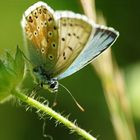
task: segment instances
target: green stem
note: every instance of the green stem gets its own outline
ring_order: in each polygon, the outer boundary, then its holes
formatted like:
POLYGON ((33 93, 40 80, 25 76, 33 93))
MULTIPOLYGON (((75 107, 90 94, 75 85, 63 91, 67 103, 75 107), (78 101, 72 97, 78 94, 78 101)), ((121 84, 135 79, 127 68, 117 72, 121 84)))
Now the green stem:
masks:
POLYGON ((96 140, 96 138, 95 138, 87 132, 84 130, 80 128, 70 121, 64 117, 60 114, 56 112, 49 107, 43 104, 42 104, 36 100, 32 98, 27 96, 23 93, 20 92, 22 91, 19 91, 15 90, 17 91, 12 91, 12 94, 17 98, 21 100, 21 101, 26 103, 32 107, 36 108, 38 110, 43 111, 41 112, 45 113, 58 121, 63 124, 68 128, 80 135, 87 140, 96 140))

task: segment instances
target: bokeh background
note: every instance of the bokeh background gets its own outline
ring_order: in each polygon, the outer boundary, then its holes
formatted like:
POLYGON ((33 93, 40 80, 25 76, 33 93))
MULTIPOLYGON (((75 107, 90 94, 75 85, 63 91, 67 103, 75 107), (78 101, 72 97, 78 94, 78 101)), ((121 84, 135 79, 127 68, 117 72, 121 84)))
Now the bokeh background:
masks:
MULTIPOLYGON (((140 3, 139 0, 119 0, 115 1, 109 0, 96 0, 96 8, 102 12, 106 19, 109 26, 112 26, 120 32, 120 36, 117 41, 112 48, 114 56, 116 59, 119 66, 123 72, 125 77, 126 83, 126 87, 127 95, 130 101, 138 140, 140 140, 140 48, 139 41, 140 21, 139 14, 140 12, 139 7, 140 3)), ((102 89, 101 82, 96 73, 91 65, 88 66, 71 76, 61 81, 60 82, 68 88, 74 96, 85 109, 84 113, 80 111, 74 103, 72 99, 66 92, 64 89, 60 88, 58 98, 58 104, 55 108, 56 111, 62 112, 67 115, 67 114, 71 114, 69 119, 73 120, 77 119, 77 123, 83 128, 89 131, 91 130, 91 133, 100 140, 114 140, 116 139, 112 124, 111 123, 109 112, 102 89)), ((44 121, 35 113, 35 110, 26 112, 24 105, 20 106, 14 101, 10 101, 0 105, 0 140, 32 140, 30 139, 39 140, 46 140, 50 138, 43 138, 43 125, 44 121)), ((21 49, 24 49, 22 31, 20 24, 21 18, 24 11, 31 5, 38 0, 27 0, 29 1, 21 0, 7 0, 3 1, 0 1, 0 54, 3 58, 5 50, 9 52, 14 55, 17 44, 21 49)), ((79 136, 75 135, 69 135, 69 130, 65 129, 62 125, 55 127, 55 124, 53 120, 46 119, 45 122, 46 125, 45 130, 45 134, 52 136, 54 140, 62 139, 73 140, 79 139, 79 136)), ((64 0, 45 0, 53 9, 62 10, 70 10, 81 13, 83 12, 79 0, 72 0, 68 1, 64 0)), ((42 96, 49 99, 50 103, 51 103, 55 95, 49 94, 47 90, 42 96)))

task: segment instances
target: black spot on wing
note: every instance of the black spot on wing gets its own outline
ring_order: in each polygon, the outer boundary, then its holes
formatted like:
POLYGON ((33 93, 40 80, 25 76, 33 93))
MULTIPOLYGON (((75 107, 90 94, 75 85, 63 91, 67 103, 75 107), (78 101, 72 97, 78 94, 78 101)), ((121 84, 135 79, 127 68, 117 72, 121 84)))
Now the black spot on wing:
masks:
POLYGON ((71 36, 71 33, 68 33, 68 36, 71 36))
POLYGON ((58 27, 54 26, 54 30, 58 29, 56 28, 58 27))
POLYGON ((49 20, 49 22, 53 20, 52 17, 49 17, 48 22, 49 20))
POLYGON ((66 58, 65 51, 64 53, 63 51, 63 55, 64 61, 66 58))
POLYGON ((70 49, 68 50, 73 51, 73 48, 69 46, 67 47, 70 49))
POLYGON ((62 41, 65 41, 65 38, 62 38, 62 41))

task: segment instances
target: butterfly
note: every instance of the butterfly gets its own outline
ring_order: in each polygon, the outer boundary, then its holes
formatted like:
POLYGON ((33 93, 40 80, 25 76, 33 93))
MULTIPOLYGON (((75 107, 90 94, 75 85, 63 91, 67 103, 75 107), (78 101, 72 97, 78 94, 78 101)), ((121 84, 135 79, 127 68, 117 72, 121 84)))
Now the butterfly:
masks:
POLYGON ((32 70, 36 78, 41 85, 47 85, 48 89, 52 92, 58 91, 58 87, 59 85, 58 80, 59 80, 71 75, 84 67, 88 64, 105 50, 113 44, 119 35, 119 32, 113 29, 114 28, 107 27, 93 23, 95 22, 84 15, 79 14, 69 11, 55 11, 49 6, 43 2, 37 2, 26 10, 23 16, 21 23, 26 41, 26 45, 28 52, 28 56, 32 66, 32 70))

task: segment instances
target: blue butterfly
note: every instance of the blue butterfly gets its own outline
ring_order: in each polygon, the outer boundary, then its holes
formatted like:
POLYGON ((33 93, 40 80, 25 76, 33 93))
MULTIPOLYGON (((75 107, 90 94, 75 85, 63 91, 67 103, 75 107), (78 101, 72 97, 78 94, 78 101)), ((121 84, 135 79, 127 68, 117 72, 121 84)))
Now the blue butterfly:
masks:
POLYGON ((119 35, 119 33, 112 28, 110 28, 96 24, 90 19, 84 15, 78 14, 68 11, 55 11, 51 8, 44 2, 38 2, 27 9, 23 15, 22 22, 21 22, 27 44, 26 46, 28 50, 33 72, 38 82, 42 85, 46 85, 50 91, 54 92, 58 91, 58 80, 59 80, 71 75, 84 67, 88 64, 105 50, 113 44, 119 35))

